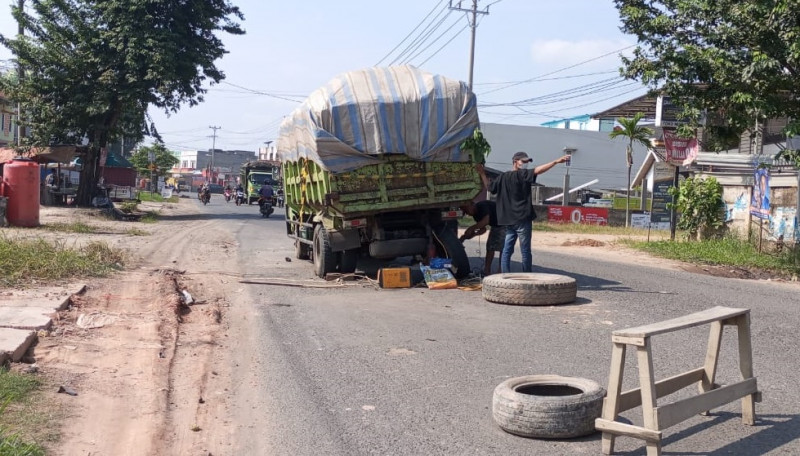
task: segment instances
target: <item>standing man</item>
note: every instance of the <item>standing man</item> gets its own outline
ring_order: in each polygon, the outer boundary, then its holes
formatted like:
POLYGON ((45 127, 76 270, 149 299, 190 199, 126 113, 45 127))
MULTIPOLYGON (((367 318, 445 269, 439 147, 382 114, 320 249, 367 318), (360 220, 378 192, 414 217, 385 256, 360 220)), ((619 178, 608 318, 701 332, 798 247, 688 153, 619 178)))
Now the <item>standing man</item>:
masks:
POLYGON ((514 252, 514 246, 519 238, 523 272, 532 272, 531 234, 532 225, 535 215, 532 205, 531 187, 536 181, 536 176, 549 170, 557 164, 569 161, 569 154, 552 161, 538 166, 533 169, 527 169, 528 164, 533 160, 524 152, 518 152, 513 155, 512 162, 512 170, 504 173, 489 183, 485 175, 482 165, 476 165, 484 184, 488 183, 488 187, 490 192, 497 195, 496 201, 498 225, 506 226, 506 235, 503 250, 501 256, 501 272, 506 273, 511 272, 511 257, 514 252))
POLYGON ((465 233, 458 239, 462 242, 475 236, 484 234, 489 226, 490 231, 486 243, 486 248, 485 261, 483 271, 484 277, 492 273, 491 268, 494 258, 496 252, 502 252, 505 240, 506 230, 504 226, 498 226, 497 219, 496 202, 487 200, 476 203, 471 202, 461 207, 465 214, 472 216, 476 223, 465 230, 465 233))

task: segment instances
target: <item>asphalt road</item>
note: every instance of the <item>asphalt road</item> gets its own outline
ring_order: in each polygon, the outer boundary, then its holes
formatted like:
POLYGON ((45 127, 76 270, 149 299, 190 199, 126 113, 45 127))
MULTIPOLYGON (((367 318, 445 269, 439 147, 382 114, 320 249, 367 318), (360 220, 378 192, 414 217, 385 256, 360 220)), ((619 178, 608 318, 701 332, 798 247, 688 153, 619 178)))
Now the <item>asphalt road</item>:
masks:
MULTIPOLYGON (((800 454, 800 428, 797 349, 800 317, 797 307, 798 285, 735 280, 604 261, 600 254, 594 259, 537 252, 534 246, 535 271, 563 274, 577 279, 579 300, 574 304, 554 307, 517 307, 486 303, 479 292, 423 289, 379 290, 366 286, 329 289, 244 285, 238 303, 250 314, 255 336, 245 342, 257 361, 235 368, 246 369, 253 380, 247 391, 233 391, 248 413, 233 413, 244 421, 257 414, 260 424, 242 422, 236 439, 242 454, 321 455, 555 455, 600 454, 600 434, 572 440, 533 440, 507 434, 495 425, 491 413, 493 389, 506 378, 535 374, 553 374, 588 378, 607 385, 612 330, 661 321, 718 305, 751 308, 754 368, 764 401, 756 406, 757 426, 742 425, 738 400, 706 416, 696 416, 665 431, 664 454, 713 455, 800 454)), ((294 247, 286 233, 280 208, 268 219, 260 219, 257 206, 236 207, 218 199, 202 210, 223 219, 237 237, 242 274, 295 280, 314 278, 311 263, 294 259, 294 247)), ((653 350, 656 377, 663 378, 703 365, 708 326, 655 337, 653 350)), ((724 332, 717 382, 725 383, 739 379, 735 329, 724 332)), ((645 455, 643 441, 617 438, 617 454, 645 455)), ((624 389, 639 385, 634 354, 628 351, 624 389)), ((642 424, 640 408, 622 414, 633 423, 642 424)), ((475 256, 476 244, 468 245, 474 267, 483 261, 475 256)), ((668 399, 695 394, 691 387, 668 399)), ((229 337, 246 333, 232 326, 229 337)))

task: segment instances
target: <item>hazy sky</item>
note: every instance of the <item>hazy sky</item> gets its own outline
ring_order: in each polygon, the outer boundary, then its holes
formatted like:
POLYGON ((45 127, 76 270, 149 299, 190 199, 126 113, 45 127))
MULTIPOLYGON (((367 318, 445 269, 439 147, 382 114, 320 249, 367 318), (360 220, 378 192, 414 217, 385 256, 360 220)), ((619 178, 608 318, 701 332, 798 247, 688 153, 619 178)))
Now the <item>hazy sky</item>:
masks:
MULTIPOLYGON (((211 87, 203 104, 192 108, 187 107, 169 117, 151 108, 151 114, 168 147, 175 150, 196 149, 205 150, 212 147, 211 126, 218 126, 216 148, 255 150, 267 141, 275 141, 281 118, 291 112, 309 93, 341 73, 377 64, 406 63, 453 78, 467 81, 470 36, 466 13, 448 10, 449 0, 414 0, 396 1, 374 0, 308 0, 286 1, 264 0, 232 0, 245 13, 244 36, 222 36, 229 53, 217 65, 228 76, 223 83, 211 87)), ((611 0, 478 0, 481 10, 488 6, 490 14, 479 16, 476 38, 474 81, 481 121, 535 126, 549 120, 597 112, 646 92, 640 84, 618 78, 619 52, 630 53, 636 39, 619 32, 619 16, 611 0), (507 104, 526 101, 521 107, 507 104)), ((11 34, 16 27, 9 11, 12 0, 6 0, 0 23, 4 34, 11 34)), ((10 53, 0 47, 0 58, 7 67, 10 53)), ((464 0, 463 7, 471 6, 471 0, 464 0)))

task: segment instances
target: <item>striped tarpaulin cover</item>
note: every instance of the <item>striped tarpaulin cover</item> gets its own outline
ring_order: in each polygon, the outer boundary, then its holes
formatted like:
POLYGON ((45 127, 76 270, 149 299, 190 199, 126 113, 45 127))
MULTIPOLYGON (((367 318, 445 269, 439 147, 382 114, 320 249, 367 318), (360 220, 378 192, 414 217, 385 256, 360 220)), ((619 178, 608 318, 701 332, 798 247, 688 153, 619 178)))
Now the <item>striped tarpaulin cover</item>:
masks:
POLYGON ((475 96, 464 82, 429 73, 411 66, 390 66, 369 68, 342 74, 314 92, 289 116, 281 124, 277 147, 280 161, 295 161, 301 157, 316 162, 332 173, 348 172, 365 165, 377 163, 381 154, 403 154, 415 160, 445 162, 458 162, 469 161, 469 154, 461 151, 459 146, 478 126, 478 116, 475 96))

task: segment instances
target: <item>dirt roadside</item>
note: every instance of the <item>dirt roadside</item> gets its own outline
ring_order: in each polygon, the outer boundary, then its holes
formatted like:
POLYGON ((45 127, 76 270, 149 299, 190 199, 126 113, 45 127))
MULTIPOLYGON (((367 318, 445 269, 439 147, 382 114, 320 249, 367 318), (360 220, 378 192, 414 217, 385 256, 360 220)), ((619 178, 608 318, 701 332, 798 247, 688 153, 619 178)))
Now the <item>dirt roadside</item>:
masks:
POLYGON ((228 397, 231 381, 225 351, 229 324, 223 318, 227 306, 224 271, 235 270, 235 260, 227 251, 234 241, 220 223, 199 218, 192 202, 183 201, 177 204, 154 205, 148 209, 160 211, 160 222, 153 224, 111 221, 99 216, 96 210, 61 208, 41 208, 40 221, 43 225, 83 223, 92 227, 94 232, 78 234, 44 230, 7 229, 3 233, 9 237, 42 237, 70 246, 100 241, 129 252, 125 270, 108 278, 87 280, 87 292, 73 297, 72 306, 59 314, 50 331, 41 331, 33 354, 40 372, 55 386, 44 400, 58 406, 65 416, 61 440, 47 451, 55 455, 141 455, 228 454, 233 425, 228 418, 228 397), (77 396, 56 393, 57 386, 65 386, 76 392, 77 396), (194 302, 187 306, 183 290, 188 292, 194 302))
MULTIPOLYGON (((106 279, 89 279, 86 293, 74 297, 72 307, 62 313, 50 332, 41 332, 34 355, 41 372, 57 387, 46 393, 49 402, 59 405, 66 415, 60 441, 47 453, 57 455, 233 455, 235 427, 232 410, 236 402, 230 392, 249 381, 245 371, 237 379, 231 360, 241 338, 251 330, 245 320, 248 310, 231 301, 241 287, 234 253, 235 239, 223 221, 202 217, 191 199, 175 204, 157 205, 149 208, 160 212, 160 222, 153 224, 111 221, 98 216, 98 211, 66 208, 43 208, 40 217, 42 224, 83 222, 95 228, 95 234, 74 234, 55 231, 10 229, 4 232, 11 237, 41 236, 68 245, 76 245, 99 240, 130 252, 125 271, 106 279), (75 390, 77 397, 54 392, 60 384, 75 390), (183 289, 195 300, 187 306, 183 289)), ((572 255, 675 269, 691 269, 683 263, 655 258, 617 243, 615 236, 544 232, 535 232, 534 251, 552 251, 572 255)))

